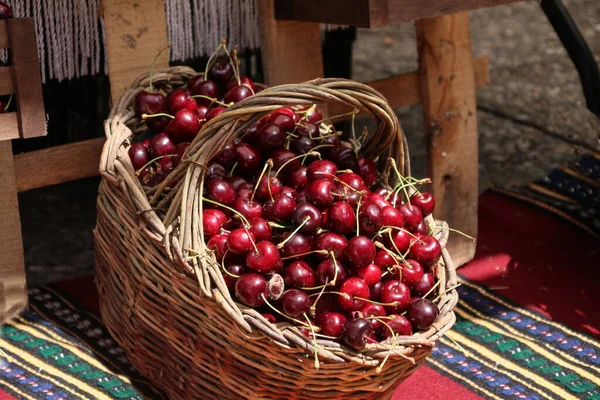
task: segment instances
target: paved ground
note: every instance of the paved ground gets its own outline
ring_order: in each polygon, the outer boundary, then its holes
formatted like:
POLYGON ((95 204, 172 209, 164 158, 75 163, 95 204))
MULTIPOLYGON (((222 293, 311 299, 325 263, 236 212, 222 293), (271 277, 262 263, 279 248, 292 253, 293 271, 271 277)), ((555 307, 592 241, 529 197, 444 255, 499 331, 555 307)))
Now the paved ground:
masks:
MULTIPOLYGON (((586 110, 578 75, 535 0, 511 5, 472 12, 472 33, 474 54, 489 54, 491 63, 491 84, 477 92, 480 108, 498 110, 506 119, 480 109, 478 116, 480 136, 480 185, 482 191, 492 185, 506 185, 524 183, 544 175, 549 169, 575 157, 582 148, 571 145, 560 138, 577 140, 589 147, 599 149, 600 125, 597 119, 586 110), (540 130, 513 122, 514 119, 532 121, 545 129, 540 130), (542 131, 558 134, 554 137, 542 131)), ((90 179, 21 194, 20 198, 29 284, 35 285, 89 273, 93 270, 93 242, 91 231, 95 222, 95 197, 98 179, 90 179)), ((416 48, 413 24, 406 24, 374 30, 360 30, 355 47, 354 78, 363 81, 375 80, 416 69, 416 48)), ((569 0, 565 1, 600 62, 600 3, 596 0, 569 0)), ((397 110, 410 142, 412 159, 416 167, 415 175, 425 175, 425 159, 420 106, 397 110)))

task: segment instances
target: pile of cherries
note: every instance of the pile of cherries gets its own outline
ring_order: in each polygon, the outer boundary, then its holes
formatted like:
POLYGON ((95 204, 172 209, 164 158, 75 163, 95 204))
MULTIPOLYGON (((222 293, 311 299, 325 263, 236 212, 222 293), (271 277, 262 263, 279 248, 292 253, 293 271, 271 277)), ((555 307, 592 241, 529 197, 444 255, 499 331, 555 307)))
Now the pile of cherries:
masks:
POLYGON ((314 107, 282 107, 265 116, 247 130, 241 138, 225 146, 213 157, 206 170, 203 199, 203 230, 208 249, 214 253, 228 288, 240 303, 256 309, 270 322, 291 322, 310 338, 338 339, 353 349, 363 349, 368 342, 376 342, 430 328, 438 316, 438 308, 432 300, 436 294, 436 274, 441 248, 424 219, 434 209, 434 199, 430 193, 417 191, 410 197, 408 188, 416 188, 422 181, 400 175, 392 159, 388 160, 391 173, 396 174, 399 182, 395 187, 383 187, 373 159, 358 157, 351 142, 343 141, 319 109, 314 107))
POLYGON ((205 74, 199 74, 191 78, 185 86, 176 89, 167 94, 153 87, 151 71, 149 91, 141 91, 135 98, 134 108, 137 116, 144 119, 148 128, 150 137, 132 145, 129 150, 130 159, 142 185, 148 187, 153 187, 161 183, 174 168, 178 166, 190 143, 195 137, 204 124, 224 112, 226 108, 260 91, 249 77, 239 75, 238 63, 234 51, 231 56, 221 44, 209 62, 205 74), (226 57, 216 57, 221 49, 225 49, 226 57))

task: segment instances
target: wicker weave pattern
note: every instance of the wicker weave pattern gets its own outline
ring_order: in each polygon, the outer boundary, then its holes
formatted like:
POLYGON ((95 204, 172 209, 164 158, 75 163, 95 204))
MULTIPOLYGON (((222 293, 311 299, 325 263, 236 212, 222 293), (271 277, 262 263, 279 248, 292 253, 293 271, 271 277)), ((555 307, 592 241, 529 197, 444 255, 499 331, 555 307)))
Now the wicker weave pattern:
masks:
MULTIPOLYGON (((318 353, 322 368, 314 369, 313 342, 286 323, 271 325, 256 311, 238 304, 230 296, 214 258, 205 248, 201 218, 202 206, 203 167, 219 149, 268 112, 285 105, 339 102, 369 113, 378 123, 378 130, 369 137, 362 150, 363 154, 379 158, 381 168, 389 156, 394 157, 405 174, 409 174, 408 150, 398 121, 382 96, 367 86, 347 80, 321 79, 302 84, 280 86, 267 89, 233 106, 205 126, 191 145, 184 162, 158 187, 145 192, 137 180, 127 152, 132 136, 143 128, 133 111, 133 100, 136 94, 149 86, 148 76, 141 76, 115 106, 105 124, 107 139, 100 165, 102 180, 98 200, 98 220, 95 232, 97 281, 100 292, 102 317, 114 337, 126 350, 133 364, 174 399, 275 398, 319 399, 350 398, 360 399, 389 398, 399 383, 411 374, 430 353, 434 343, 454 322, 453 308, 457 301, 455 271, 449 254, 443 249, 443 268, 438 269, 438 278, 444 291, 439 301, 440 318, 429 330, 409 337, 400 337, 394 346, 389 342, 368 345, 360 354, 331 341, 319 340, 318 353), (161 196, 168 185, 176 187, 165 196, 161 196), (377 367, 390 354, 381 372, 377 367)), ((196 73, 187 67, 174 67, 154 74, 154 85, 167 88, 179 86, 196 73)), ((442 230, 438 237, 443 247, 447 240, 447 230, 442 230)))

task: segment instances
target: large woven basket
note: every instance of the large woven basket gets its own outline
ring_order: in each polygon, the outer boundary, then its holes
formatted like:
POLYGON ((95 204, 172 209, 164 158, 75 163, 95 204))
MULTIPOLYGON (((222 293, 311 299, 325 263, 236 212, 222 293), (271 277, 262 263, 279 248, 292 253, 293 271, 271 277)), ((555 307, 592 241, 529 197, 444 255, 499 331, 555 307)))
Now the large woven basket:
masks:
MULTIPOLYGON (((455 268, 445 248, 437 277, 440 281, 439 318, 429 330, 398 339, 394 346, 390 341, 369 345, 359 353, 332 341, 318 340, 319 369, 315 369, 313 342, 291 325, 270 323, 254 310, 237 303, 230 295, 212 255, 205 247, 202 224, 203 167, 218 150, 265 114, 281 106, 336 102, 368 113, 379 125, 361 149, 365 156, 378 157, 381 168, 389 156, 394 157, 404 174, 410 173, 406 143, 396 117, 381 94, 365 85, 342 79, 318 79, 310 82, 269 88, 235 105, 205 125, 191 145, 184 162, 157 188, 145 190, 139 183, 127 154, 133 135, 143 130, 143 122, 135 117, 132 104, 136 94, 150 85, 146 75, 135 82, 115 106, 105 124, 107 140, 101 159, 102 182, 99 190, 97 227, 95 231, 97 284, 100 292, 102 319, 136 368, 172 399, 325 399, 344 398, 361 399, 390 398, 396 387, 416 369, 430 353, 433 345, 455 322, 453 308, 457 301, 455 268)), ((189 68, 175 67, 154 74, 154 85, 168 89, 182 85, 196 73, 189 68)), ((447 229, 436 235, 444 248, 447 240, 447 229)))

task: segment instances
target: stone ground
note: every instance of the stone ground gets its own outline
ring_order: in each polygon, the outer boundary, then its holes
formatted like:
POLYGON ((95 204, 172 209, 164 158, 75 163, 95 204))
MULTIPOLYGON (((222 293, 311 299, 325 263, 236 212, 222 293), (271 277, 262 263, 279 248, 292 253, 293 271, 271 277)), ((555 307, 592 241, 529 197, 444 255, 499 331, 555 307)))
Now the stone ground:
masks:
MULTIPOLYGON (((543 176, 552 168, 574 158, 587 148, 600 149, 600 123, 594 115, 587 111, 578 75, 556 35, 536 1, 529 1, 511 5, 476 11, 471 14, 474 55, 489 54, 492 84, 478 90, 477 97, 479 107, 480 187, 482 191, 494 185, 522 184, 543 176), (533 128, 521 121, 533 123, 542 129, 533 128)), ((84 180, 23 193, 19 195, 29 285, 33 286, 72 277, 90 274, 93 269, 93 245, 92 230, 95 223, 95 200, 98 178, 84 180)), ((413 23, 372 30, 360 30, 355 46, 354 80, 370 81, 417 69, 416 46, 413 23)), ((600 62, 600 2, 593 0, 567 0, 566 4, 600 62)), ((416 176, 425 176, 426 158, 420 105, 398 110, 402 125, 408 137, 416 176)))

